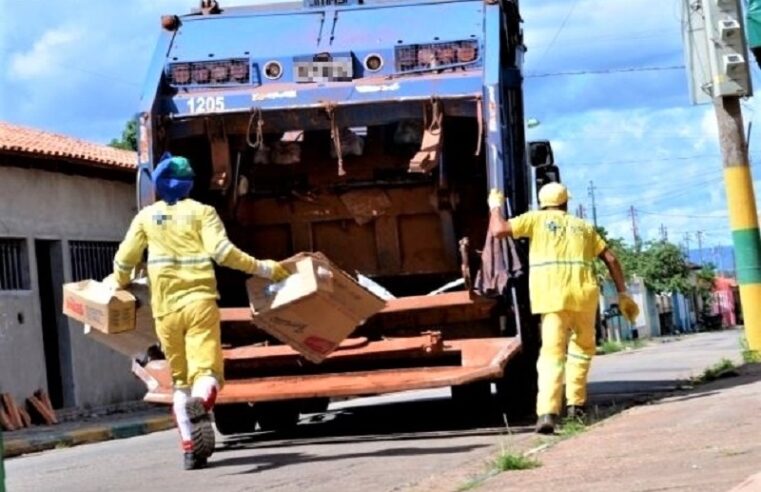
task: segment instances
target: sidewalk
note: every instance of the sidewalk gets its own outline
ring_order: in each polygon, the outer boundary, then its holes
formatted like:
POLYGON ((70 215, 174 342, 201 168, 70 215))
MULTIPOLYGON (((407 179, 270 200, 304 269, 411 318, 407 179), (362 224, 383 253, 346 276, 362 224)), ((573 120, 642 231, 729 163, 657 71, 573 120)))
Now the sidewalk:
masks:
POLYGON ((504 472, 471 489, 479 492, 514 491, 599 491, 634 492, 662 490, 677 491, 727 491, 737 486, 733 492, 761 491, 761 475, 752 476, 761 470, 761 427, 758 416, 761 410, 761 365, 742 367, 739 376, 716 381, 647 405, 633 408, 598 424, 577 436, 563 441, 534 456, 542 465, 532 470, 504 472))
POLYGON ((144 410, 114 414, 65 422, 52 426, 37 426, 13 432, 4 432, 3 437, 5 450, 4 457, 7 458, 57 448, 131 437, 169 429, 175 425, 167 407, 157 407, 144 410))

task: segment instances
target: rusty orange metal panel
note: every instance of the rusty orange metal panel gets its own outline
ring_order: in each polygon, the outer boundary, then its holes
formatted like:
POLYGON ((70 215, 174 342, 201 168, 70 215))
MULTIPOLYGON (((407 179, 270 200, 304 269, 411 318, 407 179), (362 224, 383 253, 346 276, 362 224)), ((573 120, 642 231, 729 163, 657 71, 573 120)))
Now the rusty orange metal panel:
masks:
MULTIPOLYGON (((406 354, 411 356, 415 352, 429 355, 439 353, 443 351, 457 351, 442 342, 440 334, 432 333, 417 337, 400 338, 380 341, 370 342, 364 337, 347 339, 342 342, 336 351, 329 355, 326 359, 333 359, 354 358, 360 356, 377 356, 389 354, 406 354)), ((300 357, 299 353, 287 345, 278 345, 274 346, 252 346, 227 349, 223 351, 225 360, 260 359, 264 362, 269 358, 280 357, 300 357)))
MULTIPOLYGON (((487 316, 496 305, 495 300, 472 295, 466 291, 461 291, 430 296, 413 296, 387 300, 386 307, 374 316, 402 313, 409 313, 417 311, 438 310, 446 308, 461 309, 473 309, 477 320, 487 316)), ((253 320, 250 308, 243 307, 241 308, 221 308, 221 321, 226 322, 245 322, 253 320)))
MULTIPOLYGON (((495 338, 491 339, 476 339, 447 342, 448 347, 462 352, 462 366, 426 367, 378 371, 275 377, 228 381, 217 398, 220 404, 240 402, 268 401, 320 397, 343 397, 367 395, 409 390, 452 386, 485 379, 496 379, 500 377, 508 360, 520 351, 520 340, 513 338, 495 338)), ((152 361, 140 370, 139 376, 148 384, 150 389, 145 399, 157 403, 171 403, 171 382, 168 377, 168 367, 165 361, 152 361)))

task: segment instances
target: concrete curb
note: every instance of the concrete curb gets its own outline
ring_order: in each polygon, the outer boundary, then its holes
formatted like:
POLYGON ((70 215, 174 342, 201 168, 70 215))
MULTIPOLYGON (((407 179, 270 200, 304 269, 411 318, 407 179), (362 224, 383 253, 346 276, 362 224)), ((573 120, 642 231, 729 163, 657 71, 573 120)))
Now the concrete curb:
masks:
POLYGON ((4 458, 9 458, 31 453, 39 452, 52 449, 133 437, 174 428, 175 424, 172 416, 161 416, 159 417, 151 417, 137 421, 118 422, 108 425, 98 424, 65 432, 50 432, 40 437, 26 438, 8 438, 4 443, 4 458))

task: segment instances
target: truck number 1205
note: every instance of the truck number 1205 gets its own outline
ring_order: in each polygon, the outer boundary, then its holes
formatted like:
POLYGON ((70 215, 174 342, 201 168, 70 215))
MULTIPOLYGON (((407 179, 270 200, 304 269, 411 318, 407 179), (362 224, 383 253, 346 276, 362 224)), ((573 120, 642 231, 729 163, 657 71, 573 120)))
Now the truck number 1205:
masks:
POLYGON ((220 112, 225 110, 225 101, 223 96, 207 97, 200 96, 186 100, 190 114, 216 112, 220 112))

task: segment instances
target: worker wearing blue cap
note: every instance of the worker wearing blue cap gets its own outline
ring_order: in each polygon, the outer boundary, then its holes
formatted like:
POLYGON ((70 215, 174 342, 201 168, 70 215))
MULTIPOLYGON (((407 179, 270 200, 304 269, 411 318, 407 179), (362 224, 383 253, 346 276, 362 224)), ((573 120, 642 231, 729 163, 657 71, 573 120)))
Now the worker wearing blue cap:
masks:
POLYGON ((220 314, 217 304, 218 294, 213 263, 276 281, 286 278, 289 273, 278 263, 271 260, 258 260, 240 250, 228 240, 223 224, 214 208, 188 198, 193 185, 194 173, 187 158, 167 155, 159 164, 151 176, 159 201, 141 210, 134 219, 114 258, 114 273, 108 280, 115 287, 123 288, 130 283, 132 271, 141 260, 144 250, 148 248, 147 268, 151 292, 151 304, 157 334, 171 370, 174 387, 173 409, 182 440, 186 470, 203 467, 214 449, 214 434, 209 413, 223 382, 223 361, 220 337, 220 314))

